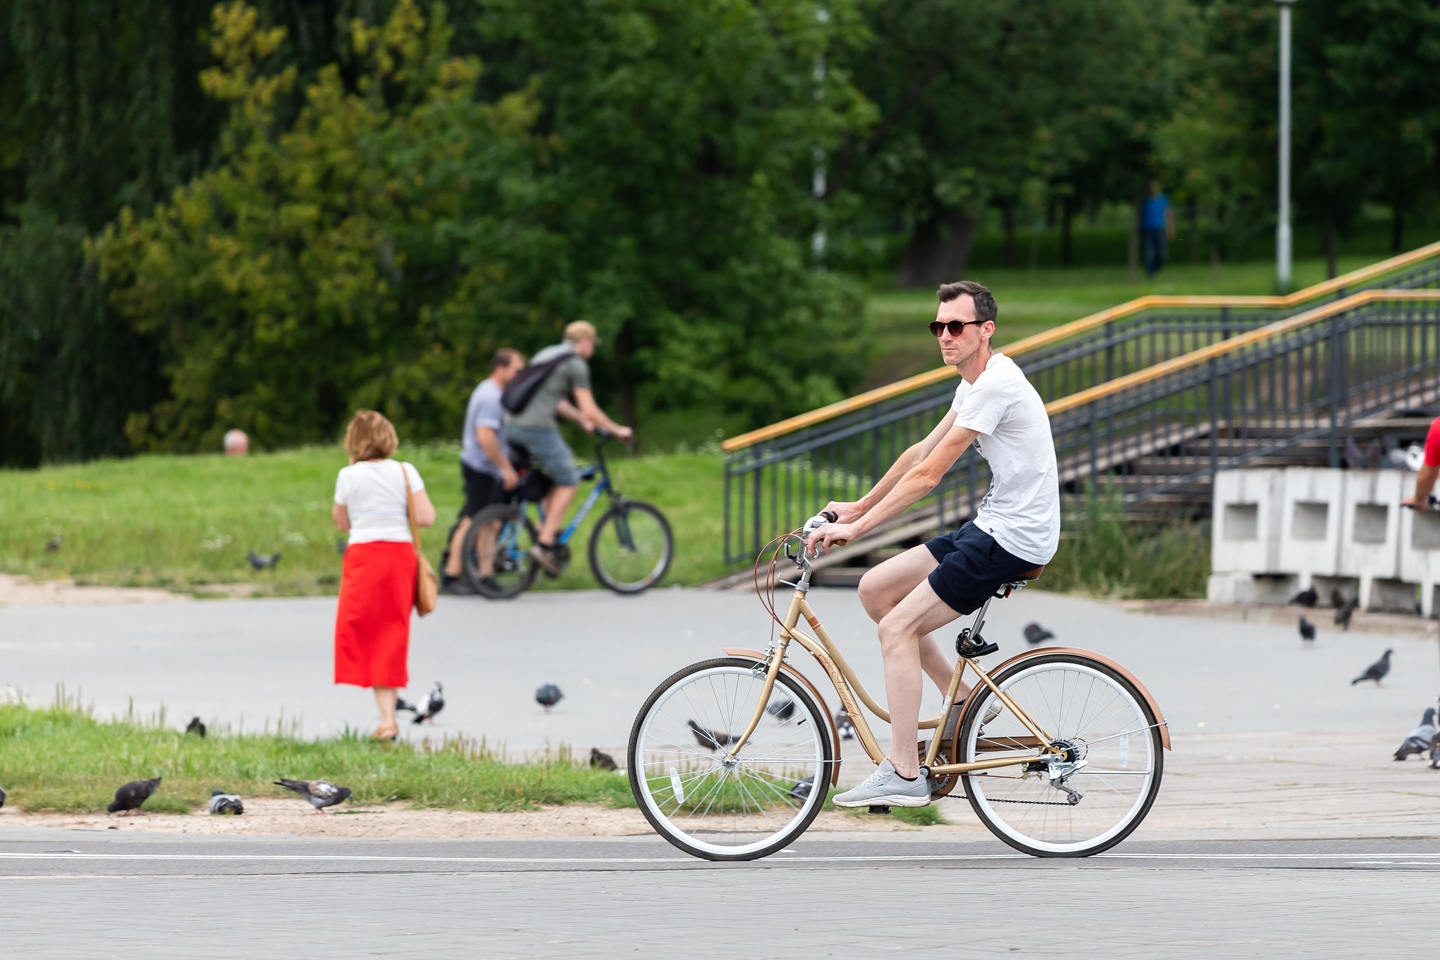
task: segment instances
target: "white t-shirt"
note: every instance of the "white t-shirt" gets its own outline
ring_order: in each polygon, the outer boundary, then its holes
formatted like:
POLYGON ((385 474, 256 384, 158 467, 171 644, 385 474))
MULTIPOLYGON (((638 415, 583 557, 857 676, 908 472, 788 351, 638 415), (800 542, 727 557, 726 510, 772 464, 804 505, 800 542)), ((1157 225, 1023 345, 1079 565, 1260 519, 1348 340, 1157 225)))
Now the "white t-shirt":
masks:
POLYGON ((408 475, 411 492, 424 490, 424 483, 415 467, 410 463, 387 459, 382 461, 362 461, 342 468, 337 475, 334 502, 346 506, 351 524, 349 539, 350 544, 379 541, 411 541, 403 470, 408 475))
POLYGON ((991 467, 992 481, 973 521, 1009 553, 1038 565, 1050 562, 1058 548, 1060 527, 1058 471, 1052 434, 1044 403, 1018 366, 1009 358, 996 352, 973 383, 960 382, 951 409, 956 412, 955 425, 976 431, 975 448, 991 467))

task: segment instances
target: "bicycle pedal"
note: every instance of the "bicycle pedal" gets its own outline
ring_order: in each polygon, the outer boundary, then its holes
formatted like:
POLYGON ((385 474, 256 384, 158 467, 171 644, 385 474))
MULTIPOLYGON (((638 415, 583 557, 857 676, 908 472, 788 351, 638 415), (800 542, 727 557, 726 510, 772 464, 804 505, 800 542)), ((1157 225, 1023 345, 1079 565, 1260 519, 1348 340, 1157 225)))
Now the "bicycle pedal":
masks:
POLYGON ((888 805, 869 805, 868 810, 869 814, 885 815, 891 813, 891 807, 888 805))

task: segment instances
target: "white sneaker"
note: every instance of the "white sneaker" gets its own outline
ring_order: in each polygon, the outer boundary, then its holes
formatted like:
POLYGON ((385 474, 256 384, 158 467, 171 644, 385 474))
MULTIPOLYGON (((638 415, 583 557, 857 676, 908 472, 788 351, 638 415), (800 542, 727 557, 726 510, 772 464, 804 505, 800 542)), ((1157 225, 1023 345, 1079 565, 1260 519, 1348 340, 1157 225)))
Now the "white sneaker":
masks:
POLYGON ((867 779, 852 789, 836 795, 832 799, 837 806, 848 807, 858 807, 875 805, 917 807, 927 806, 930 802, 930 788, 925 778, 917 777, 913 780, 902 779, 896 772, 891 762, 887 757, 867 779))

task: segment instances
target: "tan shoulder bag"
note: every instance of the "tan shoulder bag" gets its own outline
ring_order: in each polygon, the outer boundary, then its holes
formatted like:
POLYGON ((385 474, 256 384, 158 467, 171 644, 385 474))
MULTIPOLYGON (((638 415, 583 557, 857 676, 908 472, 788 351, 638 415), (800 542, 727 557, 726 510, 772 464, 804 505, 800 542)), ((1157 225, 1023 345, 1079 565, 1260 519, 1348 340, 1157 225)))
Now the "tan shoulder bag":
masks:
POLYGON ((422 617, 434 610, 438 596, 438 583, 436 573, 423 552, 416 522, 413 497, 408 478, 408 473, 400 463, 406 490, 407 510, 417 562, 417 575, 414 605, 417 612, 422 617))

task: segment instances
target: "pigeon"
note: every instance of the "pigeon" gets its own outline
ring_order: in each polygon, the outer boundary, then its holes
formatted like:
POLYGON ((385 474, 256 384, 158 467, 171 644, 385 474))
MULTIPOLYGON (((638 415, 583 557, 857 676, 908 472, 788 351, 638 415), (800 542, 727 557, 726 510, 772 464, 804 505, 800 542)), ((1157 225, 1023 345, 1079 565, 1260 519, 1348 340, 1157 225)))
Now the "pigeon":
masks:
POLYGON ((272 554, 267 555, 257 554, 252 550, 248 552, 248 560, 253 569, 257 572, 268 568, 275 569, 282 554, 278 551, 272 554))
POLYGON ((158 778, 129 782, 116 789, 114 799, 107 807, 107 811, 111 813, 137 810, 151 796, 163 778, 158 778))
POLYGON ((396 710, 399 711, 406 711, 415 713, 419 712, 417 707, 407 701, 403 698, 397 697, 396 710))
POLYGON ((213 815, 220 815, 235 816, 242 815, 244 811, 243 803, 240 797, 232 794, 228 794, 221 790, 213 790, 209 804, 209 812, 213 815))
POLYGON ((1343 595, 1338 588, 1331 587, 1330 597, 1331 606, 1338 609, 1344 605, 1344 599, 1343 595))
POLYGON ((206 737, 207 729, 205 725, 198 716, 194 716, 186 727, 185 732, 187 734, 195 733, 202 739, 206 737))
POLYGON ((793 701, 786 699, 781 699, 770 703, 766 709, 767 713, 782 721, 788 720, 793 716, 795 708, 793 701))
POLYGON ((63 539, 63 535, 57 534, 45 544, 45 548, 47 552, 56 552, 60 549, 63 539))
POLYGON ((351 795, 351 788, 338 786, 324 780, 300 781, 283 778, 273 782, 302 796, 314 807, 316 813, 323 813, 323 808, 339 804, 351 795))
POLYGON ((1334 619, 1335 624, 1347 630, 1352 616, 1359 605, 1358 597, 1352 598, 1341 605, 1335 614, 1334 619))
POLYGON ((1316 630, 1314 624, 1301 615, 1299 619, 1299 632, 1302 639, 1305 643, 1314 642, 1316 635, 1316 630))
POLYGON ((699 745, 713 752, 718 747, 728 746, 738 740, 738 737, 723 731, 714 731, 707 729, 692 719, 686 721, 699 745))
POLYGON ((1420 724, 1409 733, 1395 753, 1393 759, 1397 761, 1402 761, 1412 755, 1421 754, 1430 749, 1432 742, 1436 736, 1437 730, 1435 722, 1436 712, 1435 707, 1430 707, 1425 710, 1420 724))
POLYGON ((617 765, 613 757, 597 748, 592 747, 590 753, 589 766, 607 770, 613 770, 617 769, 617 765))
POLYGON ((1378 687, 1382 679, 1390 670, 1390 658, 1393 651, 1387 648, 1380 660, 1373 663, 1359 676, 1351 681, 1351 685, 1355 685, 1365 680, 1373 680, 1378 687))
POLYGON ((0 786, 0 808, 3 808, 7 795, 5 790, 0 786))
POLYGON ((814 786, 814 776, 812 775, 796 782, 789 792, 789 796, 798 800, 804 800, 808 798, 814 786))
POLYGON ((842 708, 835 717, 836 727, 841 739, 846 740, 856 739, 856 734, 854 726, 846 710, 842 708))
POLYGON ((1031 622, 1026 624, 1023 631, 1025 639, 1032 644, 1039 644, 1054 637, 1054 633, 1035 622, 1031 622))
POLYGON ((535 693, 535 699, 547 712, 564 697, 558 686, 551 683, 547 683, 538 688, 535 693))
POLYGON ((438 680, 428 695, 424 704, 415 710, 414 724, 420 724, 428 719, 433 725, 433 717, 444 709, 443 687, 438 680))
POLYGON ((1300 591, 1290 600, 1290 604, 1303 606, 1309 608, 1315 607, 1318 601, 1318 595, 1313 586, 1300 591))

